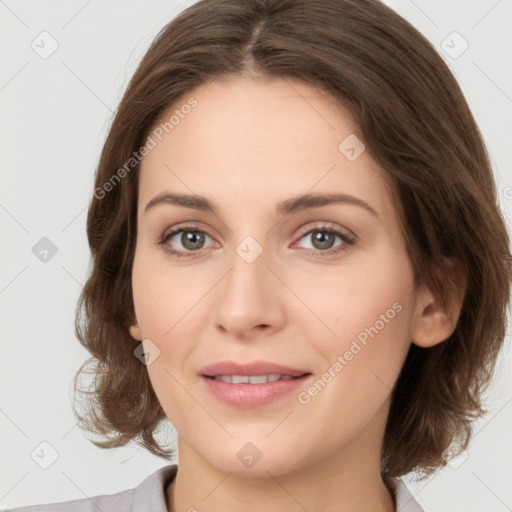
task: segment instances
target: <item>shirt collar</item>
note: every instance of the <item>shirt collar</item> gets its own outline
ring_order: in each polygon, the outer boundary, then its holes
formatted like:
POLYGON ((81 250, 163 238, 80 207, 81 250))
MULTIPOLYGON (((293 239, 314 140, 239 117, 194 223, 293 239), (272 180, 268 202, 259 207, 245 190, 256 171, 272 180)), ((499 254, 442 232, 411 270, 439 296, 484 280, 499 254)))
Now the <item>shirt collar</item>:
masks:
POLYGON ((175 477, 177 470, 177 465, 168 465, 159 469, 142 481, 135 489, 132 507, 132 512, 147 512, 149 509, 153 512, 168 512, 166 504, 166 489, 168 485, 175 477))
POLYGON ((394 497, 396 504, 396 512, 426 512, 416 500, 403 481, 399 478, 387 477, 384 480, 394 497))

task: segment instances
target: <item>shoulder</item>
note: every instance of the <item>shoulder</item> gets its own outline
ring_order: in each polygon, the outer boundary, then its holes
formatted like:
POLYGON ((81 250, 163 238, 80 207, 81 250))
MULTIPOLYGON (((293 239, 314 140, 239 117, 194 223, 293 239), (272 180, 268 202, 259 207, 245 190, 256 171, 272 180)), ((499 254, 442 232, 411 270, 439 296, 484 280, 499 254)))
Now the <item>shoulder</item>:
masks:
POLYGON ((113 512, 129 510, 133 500, 134 488, 114 494, 93 496, 95 497, 74 500, 57 503, 52 503, 37 505, 27 506, 11 509, 2 510, 2 512, 91 512, 100 510, 104 512, 113 512))
POLYGON ((384 480, 391 490, 395 498, 396 504, 396 510, 400 512, 425 512, 424 510, 402 480, 398 478, 389 477, 384 480))
POLYGON ((113 494, 105 494, 92 497, 57 503, 42 504, 2 510, 1 512, 99 512, 123 512, 127 511, 140 512, 147 510, 154 512, 167 512, 165 501, 165 490, 168 484, 174 479, 177 469, 177 465, 168 465, 159 469, 147 477, 137 487, 113 494))

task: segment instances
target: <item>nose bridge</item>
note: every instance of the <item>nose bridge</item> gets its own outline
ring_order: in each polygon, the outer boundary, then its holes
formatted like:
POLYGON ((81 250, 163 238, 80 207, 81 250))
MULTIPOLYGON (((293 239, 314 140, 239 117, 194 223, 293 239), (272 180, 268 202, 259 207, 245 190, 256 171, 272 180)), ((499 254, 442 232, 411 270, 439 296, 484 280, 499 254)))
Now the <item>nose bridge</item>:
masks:
POLYGON ((238 245, 233 247, 233 251, 229 260, 230 269, 218 291, 216 313, 216 321, 217 325, 237 336, 243 337, 254 327, 265 325, 269 328, 277 328, 283 320, 283 313, 279 298, 279 286, 271 281, 275 278, 266 265, 271 265, 272 257, 265 247, 252 236, 246 236, 238 245))
POLYGON ((269 258, 267 249, 252 236, 246 236, 234 249, 234 253, 231 260, 232 269, 230 278, 232 286, 236 289, 240 288, 243 293, 252 289, 252 295, 256 296, 261 292, 266 280, 266 273, 268 273, 267 265, 269 258))

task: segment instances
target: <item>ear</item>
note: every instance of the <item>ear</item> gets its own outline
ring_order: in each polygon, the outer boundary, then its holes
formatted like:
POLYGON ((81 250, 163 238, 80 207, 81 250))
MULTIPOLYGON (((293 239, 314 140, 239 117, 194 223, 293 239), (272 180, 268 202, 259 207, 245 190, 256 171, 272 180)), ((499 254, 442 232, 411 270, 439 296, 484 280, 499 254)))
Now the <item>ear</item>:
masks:
POLYGON ((412 342, 418 346, 425 348, 431 347, 444 341, 450 337, 455 330, 460 314, 467 287, 467 273, 460 262, 452 258, 445 258, 446 263, 451 269, 455 277, 457 284, 457 289, 453 291, 447 302, 448 311, 444 311, 440 303, 435 298, 432 292, 427 289, 422 289, 418 296, 414 324, 412 342))
POLYGON ((135 339, 139 341, 142 341, 142 337, 140 331, 140 329, 136 320, 129 327, 129 332, 131 336, 135 339))

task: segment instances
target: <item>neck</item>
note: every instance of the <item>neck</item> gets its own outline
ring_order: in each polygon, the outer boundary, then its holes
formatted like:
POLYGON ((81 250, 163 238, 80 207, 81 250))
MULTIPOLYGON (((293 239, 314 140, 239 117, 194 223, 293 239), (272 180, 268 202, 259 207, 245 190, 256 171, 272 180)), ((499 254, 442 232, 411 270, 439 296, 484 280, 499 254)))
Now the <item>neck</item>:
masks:
POLYGON ((260 510, 271 512, 359 512, 367 510, 374 512, 396 512, 396 504, 380 474, 380 455, 384 421, 371 422, 359 433, 358 437, 328 453, 306 457, 291 471, 281 471, 277 468, 270 468, 261 476, 256 477, 221 471, 209 463, 182 439, 178 436, 179 462, 177 475, 167 490, 167 507, 170 512, 214 512, 220 510, 234 510, 245 512, 260 510))
POLYGON ((343 484, 347 480, 337 477, 320 487, 305 478, 297 479, 291 484, 286 477, 275 477, 268 480, 244 485, 238 478, 225 477, 215 482, 194 478, 194 488, 190 489, 182 480, 186 478, 181 472, 181 485, 178 485, 178 475, 167 490, 167 511, 172 512, 210 512, 227 509, 249 512, 256 510, 265 510, 271 512, 338 512, 359 512, 369 510, 373 512, 396 512, 396 503, 382 480, 378 479, 366 484, 362 482, 343 484))

